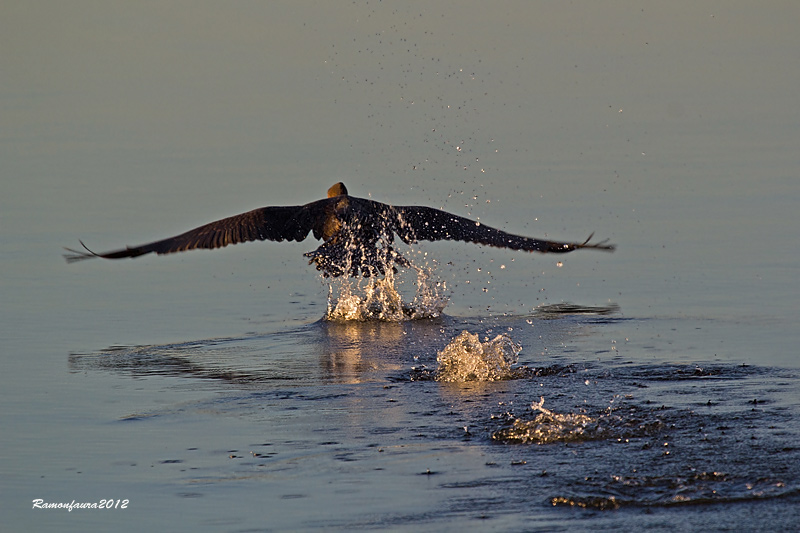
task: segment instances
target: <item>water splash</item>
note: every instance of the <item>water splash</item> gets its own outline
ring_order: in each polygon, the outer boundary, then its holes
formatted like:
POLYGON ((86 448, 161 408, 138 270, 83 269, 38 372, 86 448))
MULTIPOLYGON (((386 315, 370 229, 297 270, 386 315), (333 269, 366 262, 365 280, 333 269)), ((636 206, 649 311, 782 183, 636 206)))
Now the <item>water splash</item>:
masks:
POLYGON ((464 331, 437 354, 438 368, 436 375, 436 381, 453 382, 480 381, 493 381, 513 378, 515 374, 512 367, 517 361, 522 347, 505 334, 499 335, 490 341, 481 342, 478 335, 464 331))
POLYGON ((538 444, 550 444, 560 442, 581 442, 601 440, 615 440, 626 443, 631 439, 649 436, 660 432, 664 427, 663 422, 657 417, 642 416, 633 409, 617 414, 612 407, 595 417, 576 413, 561 414, 543 408, 545 398, 541 397, 539 402, 531 404, 531 409, 539 412, 533 420, 512 417, 511 425, 495 431, 492 435, 493 440, 507 443, 538 444))
POLYGON ((363 228, 359 225, 354 232, 343 231, 345 239, 305 254, 329 283, 328 307, 324 319, 334 321, 399 321, 439 317, 449 300, 445 282, 432 279, 430 270, 415 265, 394 248, 391 228, 378 218, 371 228, 374 233, 367 243, 362 242, 363 228), (397 287, 404 283, 397 279, 398 267, 405 273, 416 272, 415 294, 412 300, 405 299, 397 287))
POLYGON ((383 278, 372 277, 366 278, 337 278, 330 282, 327 313, 323 319, 335 321, 400 321, 433 318, 439 317, 449 301, 446 291, 446 283, 432 278, 429 271, 410 265, 416 274, 416 291, 412 300, 405 299, 398 289, 398 285, 393 268, 388 268, 383 278))
POLYGON ((578 414, 559 414, 543 408, 545 398, 541 397, 539 402, 531 405, 532 410, 539 412, 533 420, 514 419, 511 427, 498 430, 492 435, 492 439, 505 442, 547 444, 558 442, 570 442, 588 440, 592 439, 591 435, 597 420, 586 415, 578 414))

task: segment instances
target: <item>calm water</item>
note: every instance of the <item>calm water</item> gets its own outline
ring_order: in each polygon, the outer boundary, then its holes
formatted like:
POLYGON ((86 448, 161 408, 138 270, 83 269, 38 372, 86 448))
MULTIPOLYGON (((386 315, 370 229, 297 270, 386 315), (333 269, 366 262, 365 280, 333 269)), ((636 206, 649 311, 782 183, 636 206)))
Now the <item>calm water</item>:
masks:
MULTIPOLYGON (((9 530, 246 531, 390 529, 399 530, 792 530, 800 517, 800 371, 798 313, 800 161, 796 6, 674 3, 668 7, 504 4, 414 5, 359 2, 335 7, 307 5, 161 7, 24 4, 3 8, 2 107, 0 234, 2 241, 0 508, 9 530), (168 257, 66 265, 59 252, 81 239, 100 250, 147 242, 262 205, 306 203, 341 179, 355 196, 444 208, 520 234, 578 240, 593 232, 620 246, 613 255, 582 251, 556 258, 450 243, 425 243, 408 252, 446 286, 449 303, 439 318, 396 322, 325 322, 329 286, 301 258, 315 243, 262 243, 168 257), (465 331, 487 343, 501 334, 520 348, 518 357, 456 349, 455 364, 509 363, 497 381, 473 381, 468 370, 447 382, 439 355, 465 331), (56 503, 128 500, 127 509, 31 509, 33 499, 56 503)), ((414 277, 401 275, 397 286, 407 299, 414 294, 414 277)))

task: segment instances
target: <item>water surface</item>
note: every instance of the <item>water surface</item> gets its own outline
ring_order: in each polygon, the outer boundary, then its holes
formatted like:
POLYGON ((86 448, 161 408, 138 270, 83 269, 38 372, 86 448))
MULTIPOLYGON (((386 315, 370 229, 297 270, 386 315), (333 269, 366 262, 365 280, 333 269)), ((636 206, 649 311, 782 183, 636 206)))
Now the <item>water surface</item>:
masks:
MULTIPOLYGON (((0 224, 2 408, 0 499, 5 524, 14 529, 256 531, 325 529, 468 530, 791 530, 798 520, 798 344, 798 123, 796 6, 673 2, 667 6, 503 3, 499 5, 376 3, 228 6, 193 1, 192 7, 25 3, 3 9, 2 108, 0 224), (581 251, 557 258, 451 243, 421 244, 408 253, 441 283, 449 302, 438 317, 411 321, 325 321, 329 287, 301 257, 317 243, 262 243, 173 256, 67 265, 59 254, 80 239, 101 250, 143 243, 256 207, 311 202, 341 179, 354 195, 402 205, 430 204, 513 232, 557 239, 609 238, 620 247, 613 255, 581 251), (466 330, 484 344, 501 335, 520 350, 491 352, 497 372, 456 371, 464 380, 442 380, 440 354, 466 330), (127 510, 31 509, 34 498, 50 503, 129 499, 127 510)), ((414 276, 400 277, 397 290, 413 300, 414 276)), ((481 363, 477 344, 457 362, 481 363)))

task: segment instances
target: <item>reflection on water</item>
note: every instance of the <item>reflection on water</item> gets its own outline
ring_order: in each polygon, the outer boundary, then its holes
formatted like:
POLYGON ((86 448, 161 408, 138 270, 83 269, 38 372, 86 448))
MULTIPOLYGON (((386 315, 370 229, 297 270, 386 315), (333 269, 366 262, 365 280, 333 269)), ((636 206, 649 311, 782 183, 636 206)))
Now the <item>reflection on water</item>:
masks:
POLYGON ((402 367, 399 357, 396 362, 392 362, 391 355, 403 353, 403 344, 407 341, 408 331, 402 324, 382 321, 361 322, 343 321, 324 321, 319 323, 322 348, 320 356, 321 367, 327 379, 342 383, 356 383, 368 378, 377 372, 400 371, 402 367), (377 354, 384 354, 383 358, 377 354))
MULTIPOLYGON (((404 312, 390 319, 399 308, 392 305, 400 300, 379 298, 375 294, 393 294, 400 299, 391 277, 387 276, 388 281, 382 283, 368 278, 365 288, 347 279, 339 288, 340 300, 358 300, 353 317, 348 320, 344 314, 332 317, 330 311, 322 320, 273 334, 211 339, 163 345, 141 346, 113 346, 94 354, 72 354, 69 359, 71 370, 101 369, 141 375, 168 375, 216 380, 242 384, 276 381, 324 380, 347 383, 379 378, 380 373, 389 369, 401 371, 398 361, 414 360, 417 364, 411 369, 412 380, 434 379, 444 382, 488 381, 525 378, 560 371, 563 364, 541 369, 515 365, 523 346, 506 333, 481 341, 478 334, 462 331, 457 337, 448 332, 455 319, 449 317, 435 318, 447 300, 436 292, 441 285, 419 282, 419 292, 429 296, 414 298, 412 305, 415 314, 432 313, 426 320, 409 320, 413 315, 404 312), (307 353, 319 353, 319 366, 308 365, 307 353), (436 354, 436 363, 428 366, 419 362, 432 354, 436 354), (263 352, 252 348, 264 344, 263 352)), ((604 315, 617 310, 617 306, 595 307, 564 304, 537 308, 535 314, 525 320, 527 326, 557 313, 588 316, 604 315)), ((476 319, 478 326, 484 320, 476 319)))
POLYGON ((564 302, 555 304, 544 304, 535 308, 535 315, 540 318, 556 318, 567 315, 597 315, 601 316, 608 315, 613 315, 619 313, 620 309, 618 305, 613 303, 603 306, 597 306, 577 305, 572 303, 564 302))
POLYGON ((138 376, 163 375, 228 382, 239 385, 287 381, 355 383, 366 380, 382 379, 383 372, 402 369, 397 362, 407 360, 410 354, 434 352, 443 334, 441 320, 431 320, 406 322, 368 321, 335 321, 323 320, 274 334, 211 339, 172 344, 143 346, 113 346, 93 354, 70 354, 69 361, 71 371, 100 370, 119 372, 138 376), (319 365, 309 364, 309 354, 316 354, 319 365))

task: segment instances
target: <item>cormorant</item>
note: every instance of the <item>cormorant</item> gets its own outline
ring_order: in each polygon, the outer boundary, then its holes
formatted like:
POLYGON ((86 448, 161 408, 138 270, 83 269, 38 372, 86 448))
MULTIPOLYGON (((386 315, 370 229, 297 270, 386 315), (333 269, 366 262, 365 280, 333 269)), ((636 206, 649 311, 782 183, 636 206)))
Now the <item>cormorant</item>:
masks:
POLYGON ((393 236, 397 235, 407 245, 419 240, 455 240, 531 252, 564 253, 583 248, 612 251, 616 248, 606 241, 590 244, 591 235, 582 243, 548 241, 510 234, 466 218, 425 206, 394 206, 367 199, 350 196, 344 184, 339 181, 329 189, 327 198, 299 206, 273 206, 261 208, 206 224, 177 236, 141 245, 104 253, 94 253, 80 241, 85 251, 64 248, 72 253, 64 255, 68 263, 98 257, 109 259, 132 258, 151 253, 166 254, 200 248, 211 249, 254 240, 303 241, 311 231, 315 238, 324 241, 316 250, 303 254, 326 276, 356 275, 373 276, 397 265, 410 266, 409 262, 392 248, 393 236))

